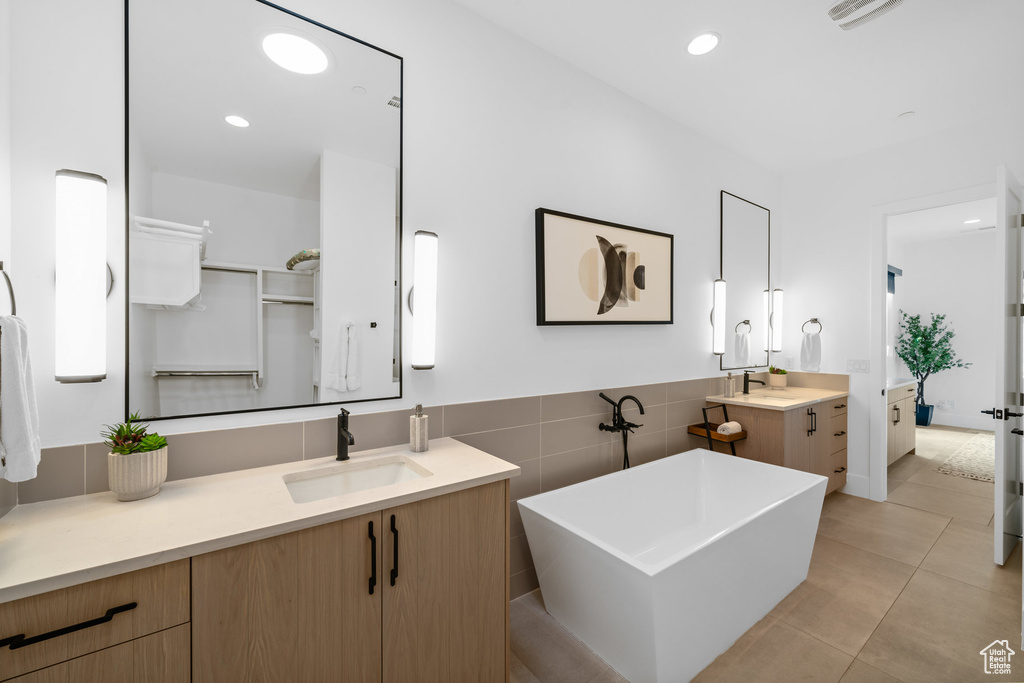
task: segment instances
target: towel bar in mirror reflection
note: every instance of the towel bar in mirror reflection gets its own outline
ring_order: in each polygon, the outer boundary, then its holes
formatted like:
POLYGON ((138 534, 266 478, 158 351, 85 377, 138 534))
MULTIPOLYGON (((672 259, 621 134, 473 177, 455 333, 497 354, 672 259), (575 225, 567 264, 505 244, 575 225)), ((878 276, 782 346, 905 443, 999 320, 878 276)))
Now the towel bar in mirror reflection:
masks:
POLYGON ((0 260, 0 273, 2 273, 4 279, 8 290, 10 305, 10 315, 14 316, 17 315, 16 310, 16 304, 13 284, 9 275, 4 268, 4 263, 0 260))
POLYGON ((322 3, 315 21, 263 0, 178 0, 127 0, 128 216, 142 217, 128 226, 129 258, 128 354, 126 406, 149 419, 204 415, 400 397, 402 373, 400 312, 402 227, 402 58, 329 27, 348 20, 342 6, 322 3), (279 43, 300 42, 316 63, 294 64, 274 50, 279 43), (243 118, 250 126, 229 125, 226 114, 243 118), (351 324, 358 330, 355 341, 346 333, 351 324), (337 382, 357 375, 359 382, 337 382))

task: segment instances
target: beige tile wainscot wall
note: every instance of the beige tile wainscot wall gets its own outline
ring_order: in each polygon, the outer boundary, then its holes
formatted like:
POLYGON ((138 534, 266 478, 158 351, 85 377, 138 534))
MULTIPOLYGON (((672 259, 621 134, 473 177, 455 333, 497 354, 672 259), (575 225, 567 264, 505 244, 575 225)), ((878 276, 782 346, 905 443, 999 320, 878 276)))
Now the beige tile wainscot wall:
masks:
POLYGON ((17 501, 17 485, 5 480, 0 480, 0 517, 2 517, 16 505, 17 501))
MULTIPOLYGON (((620 470, 622 466, 621 435, 599 431, 598 425, 611 419, 611 406, 598 396, 600 390, 615 399, 630 393, 642 401, 646 412, 642 417, 631 402, 624 405, 626 419, 644 426, 629 436, 629 456, 633 466, 706 445, 704 440, 687 433, 686 426, 701 421, 706 396, 722 392, 723 378, 717 377, 648 385, 429 407, 431 437, 450 436, 521 467, 521 475, 511 479, 511 598, 515 598, 537 588, 537 579, 516 500, 620 470)), ((168 481, 333 455, 336 451, 336 421, 334 417, 319 420, 173 435, 169 439, 168 481)), ((19 504, 107 491, 107 448, 101 443, 45 449, 36 479, 16 485, 19 504)), ((357 440, 352 452, 407 443, 409 410, 351 415, 350 428, 357 440)), ((841 376, 793 374, 790 381, 795 386, 829 387, 841 376)))

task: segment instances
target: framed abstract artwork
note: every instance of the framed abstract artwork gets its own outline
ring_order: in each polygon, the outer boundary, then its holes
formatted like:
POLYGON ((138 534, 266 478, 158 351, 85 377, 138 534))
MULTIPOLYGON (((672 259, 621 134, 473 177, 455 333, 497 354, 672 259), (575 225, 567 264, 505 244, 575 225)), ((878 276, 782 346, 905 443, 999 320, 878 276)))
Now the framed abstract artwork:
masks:
POLYGON ((539 207, 536 211, 537 325, 632 324, 669 324, 673 322, 673 235, 546 209, 539 207))

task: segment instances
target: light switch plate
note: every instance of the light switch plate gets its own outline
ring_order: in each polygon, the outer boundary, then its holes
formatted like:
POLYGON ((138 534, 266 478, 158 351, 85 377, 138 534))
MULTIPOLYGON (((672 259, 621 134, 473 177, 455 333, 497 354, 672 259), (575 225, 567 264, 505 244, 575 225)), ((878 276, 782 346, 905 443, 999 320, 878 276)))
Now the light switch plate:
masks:
POLYGON ((866 359, 847 359, 847 371, 850 373, 870 373, 870 361, 866 359))

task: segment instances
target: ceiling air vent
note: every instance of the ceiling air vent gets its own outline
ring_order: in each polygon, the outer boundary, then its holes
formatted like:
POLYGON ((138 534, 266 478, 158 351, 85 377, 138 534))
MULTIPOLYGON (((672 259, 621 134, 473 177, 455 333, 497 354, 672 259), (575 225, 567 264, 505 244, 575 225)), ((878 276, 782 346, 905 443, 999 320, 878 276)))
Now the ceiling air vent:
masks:
POLYGON ((393 96, 387 105, 400 109, 401 107, 401 98, 398 96, 393 96))
POLYGON ((851 30, 875 19, 902 4, 903 0, 840 0, 829 9, 829 16, 844 30, 851 30))

